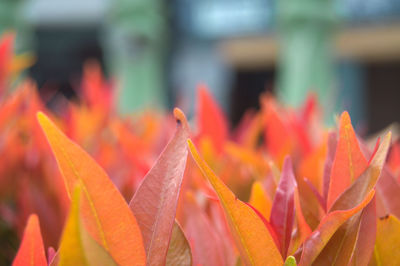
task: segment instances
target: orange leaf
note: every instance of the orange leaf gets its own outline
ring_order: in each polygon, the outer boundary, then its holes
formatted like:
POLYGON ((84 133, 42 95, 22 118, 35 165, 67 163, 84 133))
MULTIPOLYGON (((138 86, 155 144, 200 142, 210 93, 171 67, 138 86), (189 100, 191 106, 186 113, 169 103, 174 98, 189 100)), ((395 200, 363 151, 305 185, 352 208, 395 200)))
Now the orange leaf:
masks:
POLYGON ((302 178, 297 177, 296 182, 297 182, 300 200, 300 204, 302 209, 302 212, 307 223, 311 229, 316 229, 322 217, 326 212, 321 205, 320 200, 316 196, 313 190, 307 182, 302 178))
POLYGON ((347 188, 333 204, 329 211, 349 209, 360 203, 366 196, 376 185, 383 169, 390 144, 391 140, 391 132, 387 133, 367 169, 349 188, 347 188))
POLYGON ((328 147, 326 142, 323 142, 322 144, 304 156, 298 168, 297 175, 300 177, 306 177, 317 190, 319 193, 322 191, 323 183, 322 185, 323 180, 324 164, 327 152, 328 147))
POLYGON ((225 146, 225 152, 229 155, 236 159, 240 160, 240 162, 246 165, 255 170, 253 170, 256 176, 262 178, 266 175, 269 169, 269 166, 265 159, 258 153, 251 149, 247 148, 243 146, 240 146, 232 142, 227 142, 225 146))
POLYGON ((322 220, 318 227, 303 244, 303 250, 299 266, 300 265, 310 265, 317 257, 328 242, 329 240, 339 227, 347 221, 351 217, 363 209, 372 199, 375 193, 372 190, 367 196, 360 204, 353 208, 348 210, 340 210, 334 211, 326 215, 322 220))
POLYGON ((358 142, 356 135, 352 126, 348 112, 343 112, 340 119, 339 140, 337 146, 335 157, 332 168, 327 204, 327 209, 329 209, 338 196, 358 177, 360 176, 367 166, 367 161, 361 151, 358 142))
POLYGON ((40 265, 47 266, 47 263, 44 249, 43 242, 40 230, 38 217, 33 213, 29 218, 26 226, 21 244, 16 256, 13 262, 12 266, 23 266, 27 265, 40 266, 40 265))
POLYGON ((204 175, 212 185, 217 194, 224 209, 231 231, 235 238, 236 243, 241 255, 243 262, 247 265, 283 265, 283 260, 275 243, 264 223, 258 215, 248 205, 236 198, 232 192, 214 173, 200 156, 197 151, 192 142, 188 139, 189 148, 193 157, 204 175))
POLYGON ((377 224, 376 219, 376 204, 374 199, 366 206, 361 214, 360 225, 358 234, 357 241, 351 260, 351 265, 367 265, 371 258, 373 253, 376 239, 376 228, 377 224))
POLYGON ((390 144, 391 138, 390 131, 384 138, 375 155, 367 169, 350 187, 346 189, 334 203, 326 216, 322 220, 318 228, 307 240, 304 244, 301 265, 308 265, 316 259, 321 252, 319 259, 328 259, 328 261, 318 261, 323 264, 335 262, 338 257, 340 259, 336 262, 340 265, 343 264, 348 264, 352 254, 360 224, 360 216, 356 214, 370 202, 375 193, 374 189, 382 170, 390 144), (332 238, 332 243, 323 251, 324 248, 332 238), (343 245, 343 252, 340 252, 343 245))
POLYGON ((143 245, 141 233, 137 224, 136 220, 124 199, 102 168, 82 149, 75 143, 66 137, 44 114, 39 112, 37 117, 56 158, 59 168, 64 178, 69 196, 77 183, 81 186, 84 196, 82 199, 82 213, 85 225, 91 236, 109 252, 117 263, 121 265, 145 265, 145 253, 143 245))
POLYGON ((361 221, 361 213, 363 212, 359 212, 348 219, 344 224, 339 227, 329 240, 324 248, 312 264, 319 265, 333 265, 331 266, 347 265, 350 263, 351 257, 355 249, 361 221))
POLYGON ((297 185, 295 188, 294 195, 294 202, 295 206, 297 230, 295 235, 290 243, 289 252, 288 254, 294 254, 298 248, 307 238, 312 232, 304 217, 300 203, 300 198, 299 193, 297 185))

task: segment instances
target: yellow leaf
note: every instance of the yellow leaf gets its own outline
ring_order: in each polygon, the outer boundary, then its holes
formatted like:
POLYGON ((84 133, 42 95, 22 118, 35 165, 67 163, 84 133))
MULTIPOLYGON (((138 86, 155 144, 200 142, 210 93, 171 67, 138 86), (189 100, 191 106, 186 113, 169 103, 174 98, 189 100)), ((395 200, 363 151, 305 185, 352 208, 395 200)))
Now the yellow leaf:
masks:
POLYGON ((378 265, 400 265, 400 254, 399 250, 400 244, 400 222, 394 215, 390 215, 382 218, 378 219, 377 224, 377 235, 376 239, 374 255, 378 265))
POLYGON ((255 208, 268 220, 270 216, 272 204, 270 199, 268 197, 262 186, 262 185, 259 181, 255 181, 252 186, 250 198, 249 203, 255 208))
POLYGON ((102 266, 100 265, 109 266, 116 265, 115 261, 111 257, 100 245, 91 238, 82 224, 79 209, 80 204, 81 190, 78 185, 74 192, 74 193, 69 215, 63 233, 60 245, 59 255, 60 257, 59 265, 91 265, 102 266))

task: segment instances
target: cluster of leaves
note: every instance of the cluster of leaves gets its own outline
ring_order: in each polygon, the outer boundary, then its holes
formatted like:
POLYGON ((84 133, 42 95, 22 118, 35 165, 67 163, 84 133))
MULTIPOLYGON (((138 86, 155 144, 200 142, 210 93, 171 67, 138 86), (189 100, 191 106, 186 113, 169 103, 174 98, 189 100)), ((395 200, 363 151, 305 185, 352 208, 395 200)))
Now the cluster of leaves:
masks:
POLYGON ((18 90, 3 99, 0 108, 0 152, 5 163, 0 170, 1 214, 9 225, 23 236, 13 265, 284 265, 400 265, 400 255, 396 250, 400 245, 400 188, 399 183, 400 149, 397 143, 391 145, 391 133, 387 134, 371 148, 355 134, 348 114, 344 112, 338 120, 338 130, 326 130, 322 125, 317 104, 313 96, 298 110, 283 108, 268 94, 261 97, 261 111, 249 111, 235 130, 231 131, 223 113, 204 86, 199 86, 195 124, 190 126, 180 109, 174 109, 173 116, 145 113, 126 119, 117 118, 112 103, 112 90, 95 65, 89 65, 85 71, 81 88, 83 101, 79 104, 67 104, 66 111, 57 117, 45 108, 31 84, 26 83, 18 90), (27 220, 24 230, 20 226, 27 220))

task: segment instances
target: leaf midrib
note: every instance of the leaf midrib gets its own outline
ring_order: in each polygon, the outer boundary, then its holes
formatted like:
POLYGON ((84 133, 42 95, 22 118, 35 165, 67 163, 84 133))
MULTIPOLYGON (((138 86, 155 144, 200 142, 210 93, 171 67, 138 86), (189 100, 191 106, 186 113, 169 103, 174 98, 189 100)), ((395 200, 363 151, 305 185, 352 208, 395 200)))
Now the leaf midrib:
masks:
POLYGON ((58 137, 54 136, 54 140, 55 140, 57 145, 65 158, 68 164, 76 178, 78 179, 84 192, 86 198, 87 198, 88 202, 96 223, 97 228, 100 234, 101 241, 104 247, 107 251, 109 251, 109 247, 105 237, 105 234, 100 220, 96 209, 93 201, 88 190, 84 181, 77 170, 76 169, 75 165, 62 145, 58 145, 60 144, 58 137))

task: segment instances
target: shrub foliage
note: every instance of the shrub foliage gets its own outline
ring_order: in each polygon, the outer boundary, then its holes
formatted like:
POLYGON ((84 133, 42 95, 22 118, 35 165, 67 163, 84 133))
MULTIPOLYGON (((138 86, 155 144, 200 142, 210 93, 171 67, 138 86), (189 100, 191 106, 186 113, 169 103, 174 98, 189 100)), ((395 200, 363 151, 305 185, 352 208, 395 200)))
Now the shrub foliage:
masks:
POLYGON ((50 111, 45 105, 55 96, 44 93, 40 98, 33 83, 25 80, 12 91, 14 79, 19 70, 30 63, 29 57, 13 55, 13 35, 5 35, 0 42, 0 168, 1 260, 5 263, 13 261, 13 265, 281 265, 400 265, 400 188, 399 184, 400 146, 390 132, 371 145, 356 135, 347 111, 337 118, 337 128, 328 129, 323 126, 317 101, 312 95, 299 109, 283 108, 268 94, 260 98, 261 109, 248 111, 238 126, 232 131, 222 111, 204 86, 198 88, 197 107, 193 121, 188 122, 182 111, 175 109, 172 115, 149 110, 129 117, 117 116, 113 103, 114 90, 112 84, 103 78, 99 67, 92 62, 85 66, 81 84, 76 88, 81 100, 78 104, 58 99, 63 105, 63 109, 50 111), (18 250, 13 250, 17 239, 21 239, 18 250))

